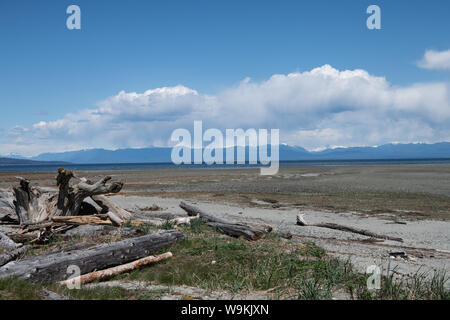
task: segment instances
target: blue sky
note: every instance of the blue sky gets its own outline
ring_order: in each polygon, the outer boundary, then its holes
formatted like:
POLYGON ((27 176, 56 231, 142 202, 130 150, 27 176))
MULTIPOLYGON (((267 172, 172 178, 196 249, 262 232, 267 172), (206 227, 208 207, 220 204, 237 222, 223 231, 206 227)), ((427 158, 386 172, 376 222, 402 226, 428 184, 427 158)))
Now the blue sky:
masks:
MULTIPOLYGON (((225 100, 232 104, 236 99, 227 100, 222 96, 232 90, 238 90, 242 80, 249 76, 255 85, 262 85, 275 74, 302 73, 327 65, 338 71, 363 69, 373 78, 384 77, 390 93, 397 88, 405 89, 397 95, 418 96, 406 90, 420 84, 440 84, 432 89, 442 95, 441 100, 424 102, 423 109, 436 113, 429 118, 416 112, 421 106, 403 106, 389 113, 392 126, 406 126, 405 120, 420 128, 428 126, 421 135, 414 136, 409 133, 392 132, 391 141, 413 142, 447 140, 450 136, 444 128, 449 125, 435 120, 447 116, 449 71, 444 68, 425 68, 417 65, 427 51, 444 52, 450 49, 450 2, 446 0, 416 1, 412 0, 380 1, 351 0, 331 1, 258 1, 254 0, 126 1, 93 1, 73 0, 43 1, 2 0, 0 4, 0 106, 3 114, 0 120, 0 155, 14 152, 35 154, 53 147, 58 150, 83 147, 134 147, 165 144, 167 134, 180 122, 173 121, 162 130, 158 118, 165 119, 165 114, 149 112, 146 125, 166 133, 153 140, 130 135, 129 139, 117 139, 118 133, 111 132, 110 139, 94 141, 77 133, 70 136, 70 146, 56 139, 62 129, 56 125, 35 127, 42 122, 49 123, 68 120, 68 114, 75 114, 107 104, 110 111, 120 109, 124 104, 115 105, 109 100, 121 91, 142 94, 150 89, 181 85, 203 96, 212 96, 220 100, 221 109, 226 108, 225 100), (366 26, 366 7, 375 3, 381 7, 382 30, 368 30, 366 26), (82 30, 66 29, 66 9, 71 3, 81 7, 82 30), (432 109, 439 102, 441 110, 432 109), (403 118, 400 110, 408 112, 403 118)), ((350 122, 340 123, 335 116, 344 117, 356 102, 336 99, 329 102, 334 108, 324 110, 321 116, 330 122, 318 121, 299 104, 297 117, 314 118, 311 126, 290 124, 283 139, 288 143, 308 145, 310 149, 336 145, 375 144, 389 142, 389 136, 377 138, 378 132, 368 132, 365 140, 351 139, 358 128, 349 129, 350 122), (320 130, 342 138, 326 143, 327 135, 320 130), (324 138, 313 143, 315 131, 324 138)), ((242 122, 235 125, 249 126, 279 125, 265 120, 258 122, 242 122)), ((254 104, 251 110, 262 115, 270 113, 266 107, 254 104)), ((295 105, 285 109, 282 98, 277 103, 278 112, 291 112, 295 105)), ((160 110, 165 104, 155 106, 152 98, 147 107, 160 110)), ((243 101, 229 111, 247 108, 243 101)), ((79 115, 75 122, 80 123, 91 119, 79 115)), ((392 105, 405 100, 395 95, 392 105)), ((184 105, 192 103, 184 100, 178 103, 184 105)), ((210 125, 222 126, 218 120, 210 125)), ((223 127, 233 124, 224 120, 223 127)), ((359 116, 349 121, 357 123, 359 116)), ((121 127, 120 134, 128 134, 121 127)), ((208 103, 196 101, 195 105, 208 103)), ((267 99, 261 105, 268 106, 267 99)))

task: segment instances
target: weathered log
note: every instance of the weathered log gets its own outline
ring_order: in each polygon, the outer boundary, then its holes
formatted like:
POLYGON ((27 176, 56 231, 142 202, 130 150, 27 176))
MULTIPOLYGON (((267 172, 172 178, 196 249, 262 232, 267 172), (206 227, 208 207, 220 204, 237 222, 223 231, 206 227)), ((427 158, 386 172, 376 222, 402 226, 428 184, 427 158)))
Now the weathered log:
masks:
POLYGON ((214 216, 209 214, 197 207, 186 203, 182 201, 179 206, 184 210, 187 212, 188 216, 198 216, 205 222, 206 222, 229 223, 231 223, 230 222, 220 218, 214 216))
POLYGON ((373 238, 403 242, 402 238, 388 236, 388 235, 377 234, 363 229, 359 229, 342 225, 332 223, 328 223, 308 224, 304 219, 304 214, 298 214, 297 217, 297 225, 304 226, 312 226, 332 229, 347 232, 359 234, 373 238))
POLYGON ((82 250, 76 250, 70 251, 70 254, 63 252, 52 253, 38 256, 27 257, 19 261, 10 262, 0 268, 0 279, 12 276, 25 279, 31 279, 42 282, 46 282, 61 281, 66 279, 71 275, 67 274, 69 266, 73 266, 78 267, 81 274, 89 273, 95 270, 104 269, 123 264, 154 254, 169 247, 175 243, 183 240, 183 234, 176 230, 163 230, 156 233, 135 238, 128 239, 112 243, 102 244, 82 250))
POLYGON ((250 222, 245 222, 245 225, 247 225, 254 228, 262 231, 265 232, 269 233, 273 231, 273 227, 269 225, 260 223, 250 222))
POLYGON ((6 253, 0 255, 0 267, 13 260, 14 260, 23 255, 27 252, 30 247, 28 246, 22 246, 6 253))
POLYGON ((78 226, 74 226, 72 229, 62 233, 60 237, 64 238, 68 238, 76 236, 85 238, 86 237, 104 235, 111 235, 116 234, 114 235, 129 236, 135 236, 133 237, 139 236, 145 234, 143 231, 136 228, 131 228, 125 227, 117 228, 113 226, 109 225, 82 225, 78 226))
POLYGON ((126 264, 110 268, 104 270, 96 271, 66 280, 58 282, 62 285, 71 285, 73 286, 77 284, 81 285, 84 284, 99 280, 99 281, 107 279, 122 273, 128 272, 149 264, 158 262, 168 258, 172 257, 172 252, 167 252, 162 254, 154 256, 149 256, 126 264))
POLYGON ((7 250, 12 250, 17 248, 21 246, 21 244, 19 244, 10 239, 10 237, 0 232, 0 248, 7 250))
POLYGON ((257 240, 261 238, 266 230, 266 227, 257 228, 244 223, 238 223, 231 221, 227 221, 221 218, 216 217, 194 206, 188 204, 184 202, 180 202, 180 207, 187 212, 189 216, 199 216, 203 221, 208 223, 208 225, 221 232, 233 237, 242 237, 248 240, 257 240))
POLYGON ((242 237, 247 240, 254 241, 259 239, 265 234, 261 230, 255 229, 251 227, 246 225, 227 223, 221 223, 209 222, 208 225, 219 231, 224 233, 230 236, 240 238, 242 237))

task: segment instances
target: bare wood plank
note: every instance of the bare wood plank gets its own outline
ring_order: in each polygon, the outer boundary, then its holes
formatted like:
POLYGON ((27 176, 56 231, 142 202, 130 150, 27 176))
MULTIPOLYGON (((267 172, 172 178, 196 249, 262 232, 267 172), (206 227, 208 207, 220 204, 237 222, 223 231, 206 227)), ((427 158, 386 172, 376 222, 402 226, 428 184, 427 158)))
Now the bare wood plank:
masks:
POLYGON ((106 215, 97 215, 75 216, 62 216, 52 217, 51 221, 58 223, 62 223, 70 225, 96 224, 103 225, 112 225, 112 221, 109 219, 108 215, 104 214, 106 215))

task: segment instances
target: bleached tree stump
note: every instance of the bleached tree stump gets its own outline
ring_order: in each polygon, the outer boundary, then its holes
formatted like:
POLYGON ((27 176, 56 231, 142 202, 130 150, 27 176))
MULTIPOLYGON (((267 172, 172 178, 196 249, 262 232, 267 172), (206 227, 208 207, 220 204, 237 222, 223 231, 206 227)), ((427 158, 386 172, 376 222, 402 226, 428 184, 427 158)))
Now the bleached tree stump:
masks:
MULTIPOLYGON (((19 186, 15 187, 11 190, 0 190, 0 220, 16 221, 20 224, 36 224, 45 221, 51 220, 52 217, 63 216, 78 216, 84 200, 89 197, 94 197, 104 194, 119 193, 123 186, 123 182, 114 182, 107 184, 112 178, 107 176, 94 183, 82 178, 78 184, 70 185, 71 180, 76 177, 73 171, 60 168, 56 180, 59 189, 57 193, 42 190, 38 187, 34 186, 25 178, 19 177, 19 186)), ((116 206, 112 210, 128 216, 128 211, 126 214, 116 206)))

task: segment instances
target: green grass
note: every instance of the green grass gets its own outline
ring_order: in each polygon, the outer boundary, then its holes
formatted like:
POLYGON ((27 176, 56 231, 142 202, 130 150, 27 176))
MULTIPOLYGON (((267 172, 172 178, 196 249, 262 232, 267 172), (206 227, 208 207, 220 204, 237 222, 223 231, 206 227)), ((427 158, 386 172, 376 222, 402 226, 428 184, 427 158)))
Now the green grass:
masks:
MULTIPOLYGON (((450 299, 449 290, 444 287, 449 278, 445 272, 436 272, 432 275, 418 272, 410 278, 398 280, 395 270, 389 270, 382 277, 382 290, 369 291, 366 284, 368 276, 355 272, 350 262, 329 257, 323 249, 311 242, 299 243, 288 241, 269 233, 258 241, 253 242, 232 238, 218 233, 207 226, 199 219, 193 219, 191 225, 182 227, 186 240, 169 248, 174 256, 159 263, 144 267, 127 274, 116 276, 113 280, 128 280, 151 281, 156 284, 170 285, 185 285, 214 291, 223 290, 234 292, 267 292, 272 298, 291 299, 332 299, 338 292, 340 298, 365 299, 450 299)), ((54 284, 46 287, 71 299, 158 299, 163 293, 129 291, 118 288, 104 288, 72 290, 54 284)), ((2 279, 0 283, 0 299, 37 299, 42 288, 38 283, 16 279, 2 279)), ((142 226, 138 227, 151 233, 154 228, 142 226)))
POLYGON ((13 278, 8 278, 0 280, 0 300, 33 300, 38 299, 38 294, 42 288, 39 285, 29 281, 15 279, 13 278))
POLYGON ((382 283, 381 290, 376 293, 374 297, 379 299, 406 300, 414 300, 419 299, 423 300, 427 299, 432 300, 450 300, 450 291, 445 286, 450 279, 445 270, 437 270, 431 274, 426 272, 417 272, 411 276, 405 279, 396 279, 397 273, 395 268, 391 270, 387 270, 385 275, 382 278, 382 283))
POLYGON ((348 263, 327 257, 324 250, 312 243, 298 244, 288 243, 269 234, 260 241, 250 242, 217 234, 200 222, 194 222, 194 224, 184 228, 186 240, 170 249, 175 257, 153 266, 134 271, 129 274, 116 277, 118 279, 149 281, 167 285, 186 285, 211 290, 227 290, 235 292, 244 291, 259 291, 272 290, 277 295, 291 298, 297 296, 296 290, 306 281, 314 279, 324 284, 329 294, 320 296, 323 298, 328 297, 335 290, 349 286, 360 286, 364 282, 353 274, 348 263))

